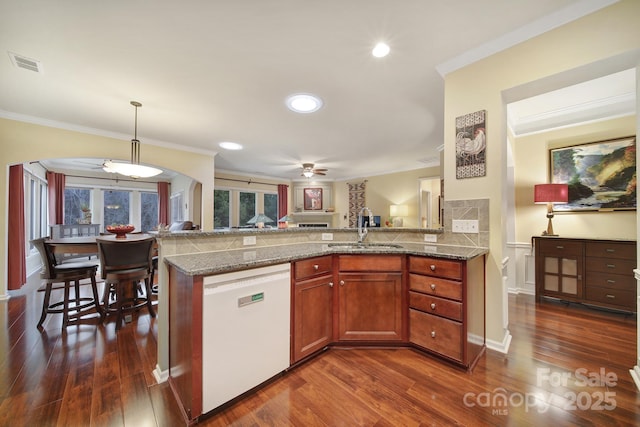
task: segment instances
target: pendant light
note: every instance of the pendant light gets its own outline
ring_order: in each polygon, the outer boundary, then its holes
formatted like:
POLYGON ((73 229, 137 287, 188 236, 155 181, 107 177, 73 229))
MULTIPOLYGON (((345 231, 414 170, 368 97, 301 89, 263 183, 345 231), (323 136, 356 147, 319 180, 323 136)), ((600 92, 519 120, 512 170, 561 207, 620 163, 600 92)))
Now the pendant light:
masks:
POLYGON ((131 160, 129 163, 123 162, 115 162, 111 160, 105 162, 102 169, 107 172, 116 173, 136 179, 137 178, 145 178, 155 176, 163 172, 161 170, 156 168, 145 166, 140 164, 140 142, 137 138, 137 109, 143 105, 136 101, 132 101, 129 103, 135 107, 135 114, 134 137, 131 141, 131 160))

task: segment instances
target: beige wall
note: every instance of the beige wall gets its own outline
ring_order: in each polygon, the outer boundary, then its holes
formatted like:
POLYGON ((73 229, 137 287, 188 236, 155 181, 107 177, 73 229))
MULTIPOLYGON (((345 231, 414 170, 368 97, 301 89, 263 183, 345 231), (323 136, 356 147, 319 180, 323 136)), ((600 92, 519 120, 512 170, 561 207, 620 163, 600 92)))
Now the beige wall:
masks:
POLYGON ((458 200, 484 198, 490 199, 490 253, 487 263, 487 338, 494 344, 506 343, 509 335, 505 307, 507 303, 503 274, 505 259, 507 205, 505 195, 507 191, 507 143, 505 96, 528 91, 530 96, 565 85, 577 83, 571 73, 580 72, 582 78, 592 78, 638 65, 640 26, 636 24, 640 12, 640 1, 623 0, 618 3, 449 74, 445 78, 445 127, 444 174, 446 199, 458 200), (487 177, 457 180, 455 176, 455 118, 479 110, 487 110, 487 177), (624 68, 616 67, 626 61, 624 68))
MULTIPOLYGON (((549 182, 549 149, 627 136, 635 134, 636 116, 627 117, 558 130, 517 138, 513 143, 515 178, 516 242, 528 243, 532 235, 540 235, 547 225, 546 206, 533 204, 533 188, 535 184, 549 182), (532 164, 541 166, 531 167, 532 164)), ((554 231, 562 236, 571 237, 610 238, 636 239, 636 211, 618 211, 616 212, 603 212, 557 213, 553 220, 554 231)))
POLYGON ((425 168, 389 174, 335 182, 334 192, 336 203, 336 211, 340 213, 340 222, 339 227, 348 227, 348 220, 343 216, 348 215, 348 188, 347 183, 353 183, 362 182, 363 179, 367 180, 365 195, 366 205, 373 211, 374 215, 380 215, 382 224, 390 218, 389 209, 391 204, 404 204, 409 206, 409 216, 403 219, 403 227, 418 228, 418 206, 419 178, 436 177, 440 175, 440 168, 438 167, 425 168))

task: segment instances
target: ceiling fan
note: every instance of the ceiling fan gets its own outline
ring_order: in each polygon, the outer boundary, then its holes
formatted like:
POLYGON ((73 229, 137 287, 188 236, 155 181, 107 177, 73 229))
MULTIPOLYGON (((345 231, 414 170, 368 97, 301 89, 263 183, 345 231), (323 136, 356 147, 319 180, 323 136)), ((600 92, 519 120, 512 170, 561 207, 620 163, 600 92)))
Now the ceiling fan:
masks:
POLYGON ((302 173, 301 175, 306 177, 309 178, 313 176, 314 175, 320 175, 324 176, 328 170, 329 169, 323 168, 315 168, 313 163, 303 163, 302 166, 302 173))

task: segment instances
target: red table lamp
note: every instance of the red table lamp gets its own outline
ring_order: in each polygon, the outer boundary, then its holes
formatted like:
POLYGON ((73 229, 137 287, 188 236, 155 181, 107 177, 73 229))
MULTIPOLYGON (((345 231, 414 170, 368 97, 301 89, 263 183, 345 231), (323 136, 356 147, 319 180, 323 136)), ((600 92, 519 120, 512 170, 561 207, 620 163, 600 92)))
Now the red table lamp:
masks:
POLYGON ((534 186, 534 203, 538 204, 543 203, 547 203, 548 210, 547 214, 548 222, 547 230, 543 232, 543 235, 552 236, 558 236, 553 232, 552 219, 554 215, 553 210, 553 203, 568 203, 568 184, 539 184, 534 186))

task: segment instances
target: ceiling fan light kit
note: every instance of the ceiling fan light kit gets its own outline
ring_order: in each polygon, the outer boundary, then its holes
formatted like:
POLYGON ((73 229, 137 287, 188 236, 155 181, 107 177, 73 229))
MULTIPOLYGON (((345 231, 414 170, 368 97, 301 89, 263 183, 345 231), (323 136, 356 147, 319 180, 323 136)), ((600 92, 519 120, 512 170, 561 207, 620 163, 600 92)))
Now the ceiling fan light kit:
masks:
POLYGON ((328 170, 329 169, 323 168, 315 168, 313 163, 303 163, 302 168, 302 173, 301 175, 307 177, 305 178, 310 178, 314 176, 315 175, 320 175, 324 176, 328 170))
POLYGON ((110 173, 116 173, 133 178, 148 178, 162 173, 162 170, 148 166, 140 165, 140 142, 137 138, 137 109, 143 105, 136 101, 132 101, 129 103, 135 107, 134 137, 131 141, 131 160, 129 163, 123 162, 117 162, 110 160, 104 162, 103 166, 103 170, 110 173))

